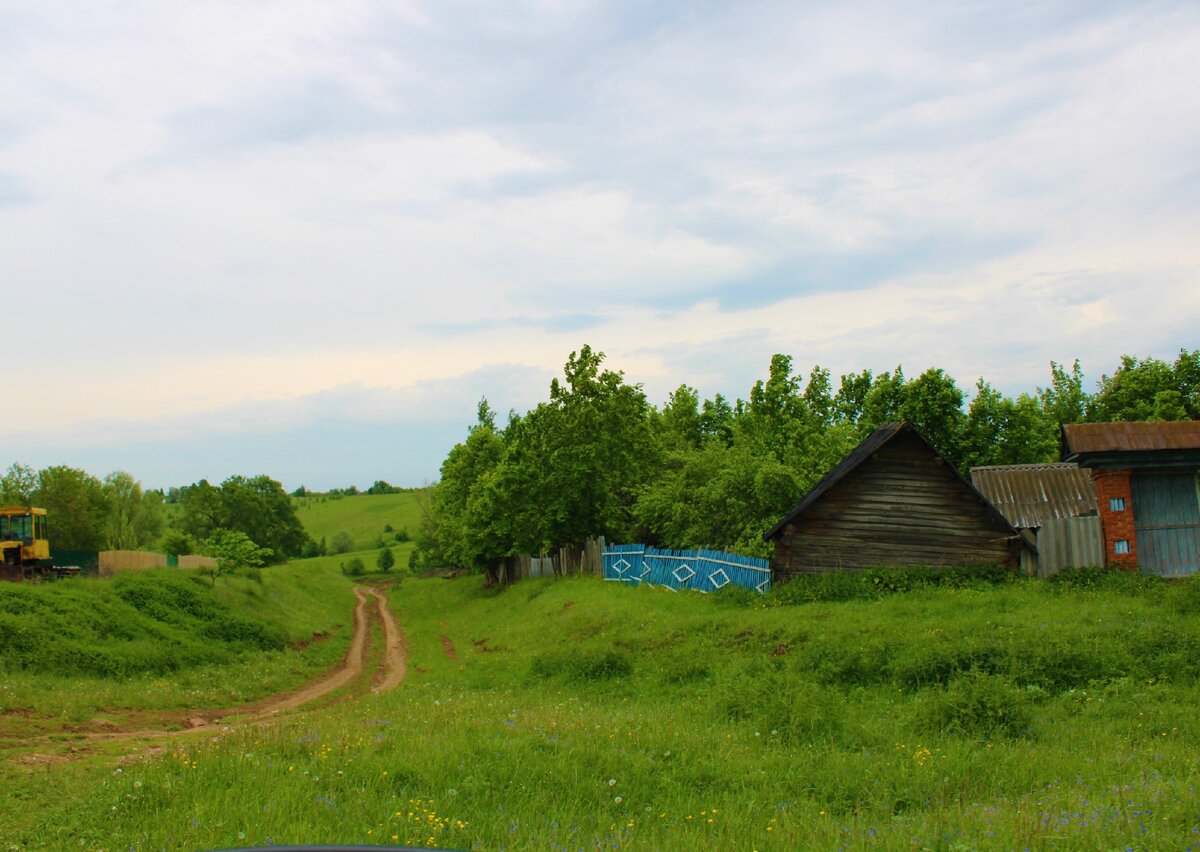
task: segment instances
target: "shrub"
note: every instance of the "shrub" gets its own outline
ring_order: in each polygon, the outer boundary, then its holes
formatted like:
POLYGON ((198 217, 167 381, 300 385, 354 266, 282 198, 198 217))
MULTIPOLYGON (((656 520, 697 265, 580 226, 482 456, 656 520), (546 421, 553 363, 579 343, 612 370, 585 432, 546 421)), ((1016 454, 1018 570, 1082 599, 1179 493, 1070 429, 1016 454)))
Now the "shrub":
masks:
POLYGON ((1162 578, 1133 571, 1095 566, 1063 569, 1045 579, 1051 588, 1070 589, 1101 590, 1129 594, 1141 594, 1148 591, 1161 589, 1164 583, 1162 578))
POLYGON ((390 548, 384 548, 380 552, 376 562, 377 566, 384 572, 390 572, 395 563, 395 557, 390 548))
POLYGON ((919 714, 927 727, 934 731, 943 731, 985 738, 1000 736, 1015 737, 1029 734, 1032 717, 1027 696, 1006 676, 971 670, 953 679, 945 688, 929 692, 919 714))
POLYGON ((356 557, 351 559, 347 562, 341 563, 341 569, 343 574, 350 576, 359 576, 365 573, 365 567, 361 558, 356 557))
POLYGON ((836 691, 812 682, 778 664, 760 662, 721 683, 716 690, 718 713, 733 721, 743 721, 751 724, 763 734, 777 736, 786 742, 795 743, 834 738, 842 733, 845 714, 844 702, 836 691))
POLYGON ((1200 578, 1189 578, 1180 582, 1169 591, 1168 600, 1173 608, 1181 615, 1200 615, 1200 578))
POLYGON ((632 663, 627 655, 614 651, 558 651, 540 655, 532 660, 532 672, 536 677, 546 678, 563 676, 572 681, 604 681, 629 676, 633 670, 632 663))
POLYGON ((938 587, 955 588, 977 588, 1010 583, 1018 576, 1014 570, 998 566, 963 566, 949 567, 905 566, 841 571, 831 571, 798 576, 771 589, 766 596, 769 605, 792 604, 827 601, 832 602, 859 599, 877 599, 888 595, 938 587))
POLYGON ((333 535, 331 542, 332 551, 336 554, 347 553, 354 549, 354 539, 348 531, 344 530, 340 530, 333 535))

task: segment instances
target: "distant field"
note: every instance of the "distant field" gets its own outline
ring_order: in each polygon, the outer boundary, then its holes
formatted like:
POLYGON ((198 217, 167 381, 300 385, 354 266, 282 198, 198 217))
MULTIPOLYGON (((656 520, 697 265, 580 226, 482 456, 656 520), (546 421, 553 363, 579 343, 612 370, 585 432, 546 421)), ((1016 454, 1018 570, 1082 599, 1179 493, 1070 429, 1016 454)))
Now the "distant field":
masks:
MULTIPOLYGON (((309 535, 318 541, 323 537, 330 543, 334 534, 341 530, 348 531, 355 541, 354 551, 374 548, 374 543, 381 535, 387 543, 395 543, 395 531, 407 530, 410 536, 415 538, 421 519, 417 492, 406 492, 396 494, 335 497, 321 496, 294 498, 298 517, 309 535), (394 532, 385 533, 386 525, 392 525, 394 532)), ((403 567, 400 557, 407 557, 410 545, 397 548, 396 555, 399 567, 403 567)))

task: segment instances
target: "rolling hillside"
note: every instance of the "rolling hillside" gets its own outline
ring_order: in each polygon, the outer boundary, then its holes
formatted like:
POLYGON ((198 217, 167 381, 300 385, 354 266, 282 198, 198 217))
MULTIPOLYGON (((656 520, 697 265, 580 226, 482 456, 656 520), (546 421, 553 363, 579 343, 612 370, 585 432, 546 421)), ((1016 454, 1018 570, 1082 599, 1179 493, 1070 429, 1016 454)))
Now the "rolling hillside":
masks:
MULTIPOLYGON (((354 538, 354 551, 371 549, 378 538, 382 536, 387 543, 395 543, 395 532, 406 530, 414 538, 422 518, 417 491, 383 495, 361 495, 337 497, 318 496, 295 498, 297 516, 310 536, 319 541, 323 536, 329 543, 338 531, 345 530, 354 538), (388 524, 393 528, 393 533, 384 532, 388 524)), ((407 557, 409 546, 398 547, 396 554, 398 564, 402 565, 401 556, 407 557)))
MULTIPOLYGON (((52 768, 38 777, 79 782, 56 786, 0 764, 0 782, 21 794, 0 807, 14 849, 92 848, 187 849, 296 843, 388 843, 464 849, 839 849, 1184 848, 1200 830, 1200 726, 1194 708, 1200 683, 1200 586, 1085 575, 1060 581, 980 582, 894 593, 863 588, 851 600, 798 603, 802 594, 682 594, 582 578, 526 581, 500 590, 484 588, 481 577, 406 579, 388 594, 406 638, 409 674, 397 690, 315 710, 299 720, 219 738, 179 739, 168 754, 126 767, 52 768)), ((297 566, 335 571, 329 559, 297 566)))

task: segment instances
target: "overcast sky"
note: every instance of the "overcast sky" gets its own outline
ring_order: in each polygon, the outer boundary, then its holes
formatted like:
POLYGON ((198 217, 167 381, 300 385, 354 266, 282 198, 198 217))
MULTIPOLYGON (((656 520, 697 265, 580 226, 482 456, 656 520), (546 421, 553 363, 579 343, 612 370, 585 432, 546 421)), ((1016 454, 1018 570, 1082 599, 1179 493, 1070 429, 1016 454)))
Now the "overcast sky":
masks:
POLYGON ((1081 359, 1092 383, 1124 353, 1169 358, 1200 345, 1200 10, 1196 2, 579 2, 188 2, 0 0, 0 276, 7 389, 0 425, 0 464, 73 464, 99 475, 125 468, 151 487, 267 472, 289 488, 431 481, 449 447, 464 436, 482 394, 500 411, 537 404, 569 352, 588 342, 659 403, 682 381, 709 395, 744 396, 777 351, 834 370, 944 367, 968 390, 981 374, 1010 394, 1047 383, 1049 361, 1081 359))

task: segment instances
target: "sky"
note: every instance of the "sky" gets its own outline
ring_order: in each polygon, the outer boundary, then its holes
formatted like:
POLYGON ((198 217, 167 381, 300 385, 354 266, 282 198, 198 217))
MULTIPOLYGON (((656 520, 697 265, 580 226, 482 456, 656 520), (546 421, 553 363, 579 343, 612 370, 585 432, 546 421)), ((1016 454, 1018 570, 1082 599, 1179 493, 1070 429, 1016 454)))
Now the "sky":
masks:
POLYGON ((658 404, 685 381, 706 396, 744 397, 778 351, 834 371, 945 368, 968 392, 981 375, 1010 395, 1048 383, 1049 363, 1081 360, 1091 384, 1127 354, 1168 358, 1200 344, 1200 4, 1189 2, 653 2, 309 2, 193 2, 0 0, 0 291, 8 308, 0 337, 10 392, 0 424, 0 464, 75 465, 100 476, 120 468, 152 488, 266 472, 291 489, 433 482, 448 448, 465 437, 482 395, 500 412, 536 406, 571 352, 588 343, 658 404))

